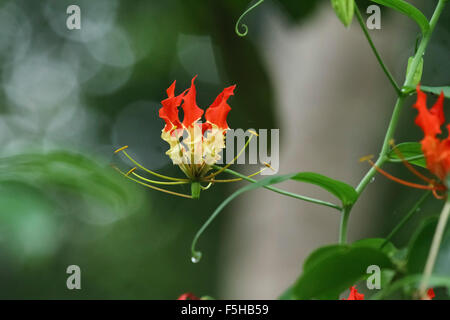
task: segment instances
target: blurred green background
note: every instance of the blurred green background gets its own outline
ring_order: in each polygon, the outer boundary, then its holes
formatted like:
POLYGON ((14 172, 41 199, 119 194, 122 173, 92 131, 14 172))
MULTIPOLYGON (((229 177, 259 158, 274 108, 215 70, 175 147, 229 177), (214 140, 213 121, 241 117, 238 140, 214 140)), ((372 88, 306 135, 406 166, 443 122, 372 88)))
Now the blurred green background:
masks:
MULTIPOLYGON (((221 227, 228 216, 223 214, 201 240, 204 257, 200 264, 190 263, 190 245, 194 234, 228 192, 227 186, 215 186, 198 201, 180 199, 135 185, 117 174, 109 165, 115 163, 125 169, 129 165, 121 156, 112 156, 115 149, 128 144, 131 155, 147 167, 175 177, 182 174, 164 153, 168 146, 159 138, 163 123, 157 116, 160 101, 165 98, 165 90, 176 78, 178 91, 188 87, 191 78, 197 73, 197 102, 203 108, 207 107, 224 87, 237 83, 236 95, 229 101, 233 109, 228 121, 235 128, 278 128, 271 81, 256 45, 251 39, 238 37, 234 30, 236 20, 248 5, 248 1, 174 0, 157 1, 75 0, 5 0, 0 2, 0 65, 1 79, 0 102, 0 259, 0 298, 73 299, 174 299, 184 292, 220 297, 219 279, 219 244, 228 238, 221 227), (66 268, 73 264, 81 266, 82 290, 68 290, 66 268), (81 30, 68 30, 66 8, 73 3, 81 7, 81 30)), ((285 14, 290 24, 299 24, 315 10, 319 1, 278 0, 268 2, 266 9, 259 8, 245 18, 251 33, 258 34, 264 12, 275 7, 285 14)), ((430 85, 442 83, 449 73, 438 73, 440 66, 431 62, 424 75, 430 85)), ((444 39, 447 28, 440 28, 436 37, 444 39)), ((391 223, 384 223, 383 228, 392 228, 391 223)))

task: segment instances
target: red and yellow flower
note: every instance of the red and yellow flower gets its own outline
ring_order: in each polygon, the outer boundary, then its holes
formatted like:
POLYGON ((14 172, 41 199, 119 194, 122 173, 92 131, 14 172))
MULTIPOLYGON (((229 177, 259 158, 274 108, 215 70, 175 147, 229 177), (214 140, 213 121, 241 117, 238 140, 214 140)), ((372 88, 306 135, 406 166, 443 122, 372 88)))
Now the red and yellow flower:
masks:
POLYGON ((166 124, 162 131, 161 137, 169 144, 170 148, 166 153, 175 165, 179 165, 182 170, 188 177, 193 179, 203 177, 220 158, 220 153, 225 146, 225 136, 226 132, 229 128, 226 119, 228 114, 231 109, 227 102, 228 98, 234 94, 235 85, 225 88, 205 112, 205 123, 200 122, 204 112, 196 103, 196 90, 194 82, 196 77, 193 77, 190 88, 178 95, 175 95, 175 80, 167 90, 168 98, 162 101, 162 106, 159 112, 159 116, 164 120, 166 124), (182 122, 179 118, 179 110, 180 104, 184 115, 182 122))
MULTIPOLYGON (((216 179, 217 175, 225 171, 238 158, 242 151, 231 161, 223 167, 214 166, 221 158, 221 152, 225 147, 225 136, 228 129, 227 116, 231 109, 227 101, 234 93, 235 85, 229 86, 223 90, 205 112, 196 104, 196 96, 195 77, 191 80, 191 87, 176 96, 175 92, 176 80, 172 83, 166 91, 168 97, 160 102, 162 106, 159 110, 159 117, 166 122, 160 137, 170 145, 166 153, 171 159, 173 164, 179 166, 187 178, 176 178, 162 175, 144 167, 129 155, 126 150, 128 146, 120 147, 115 152, 124 154, 135 166, 126 172, 116 169, 127 178, 152 189, 170 194, 188 198, 198 198, 201 190, 207 190, 213 183, 241 181, 241 178, 220 180, 216 179), (184 194, 164 189, 154 185, 179 185, 182 184, 191 184, 191 195, 184 194), (164 180, 151 180, 137 173, 138 169, 164 180), (179 116, 180 107, 183 112, 183 120, 179 116), (212 169, 217 169, 217 171, 210 173, 212 169), (201 121, 204 114, 205 122, 201 121), (202 183, 208 184, 204 187, 202 183)), ((252 136, 251 136, 245 145, 244 149, 246 148, 252 136)), ((261 170, 247 177, 259 174, 261 170)))

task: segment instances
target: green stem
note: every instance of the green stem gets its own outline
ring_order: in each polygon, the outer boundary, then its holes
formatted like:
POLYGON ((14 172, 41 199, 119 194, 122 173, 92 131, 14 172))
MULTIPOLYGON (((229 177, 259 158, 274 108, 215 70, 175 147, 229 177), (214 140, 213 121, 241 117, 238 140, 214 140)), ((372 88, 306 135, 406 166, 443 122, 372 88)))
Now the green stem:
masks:
MULTIPOLYGON (((405 100, 407 96, 407 88, 412 86, 413 78, 420 61, 424 54, 432 34, 445 5, 446 0, 439 0, 439 2, 430 21, 430 27, 426 34, 424 34, 410 67, 409 71, 406 76, 403 88, 398 96, 393 112, 379 156, 375 163, 376 166, 381 167, 388 159, 387 155, 390 149, 389 141, 393 138, 405 100)), ((356 189, 358 194, 358 198, 365 189, 376 173, 376 169, 372 167, 361 180, 356 189)), ((340 229, 340 239, 346 239, 348 216, 342 218, 340 229)), ((351 208, 349 208, 347 212, 343 212, 347 215, 350 215, 351 208)))
POLYGON ((423 274, 422 280, 420 285, 419 290, 420 297, 425 297, 430 277, 431 277, 438 254, 443 235, 444 234, 448 219, 450 215, 450 197, 447 196, 447 200, 441 213, 433 238, 430 250, 428 256, 423 274))
POLYGON ((341 213, 341 219, 339 233, 339 244, 345 244, 347 241, 347 233, 348 221, 351 209, 351 206, 344 208, 341 213))
POLYGON ((397 95, 401 95, 401 90, 391 73, 388 69, 380 55, 377 50, 366 26, 359 9, 355 2, 355 13, 358 21, 363 31, 366 38, 369 43, 371 48, 377 59, 381 67, 389 80, 397 93, 397 95))
POLYGON ((403 87, 402 92, 408 89, 404 87, 408 87, 412 86, 414 75, 422 57, 424 54, 432 34, 441 14, 445 6, 445 3, 449 0, 439 0, 430 22, 430 27, 427 33, 424 35, 415 55, 412 63, 411 64, 409 72, 406 77, 406 80, 403 87))
MULTIPOLYGON (((397 101, 394 107, 394 109, 383 143, 379 156, 375 163, 375 166, 380 167, 386 162, 388 158, 387 155, 390 149, 389 141, 393 138, 401 112, 403 108, 405 97, 401 96, 402 97, 398 97, 397 101)), ((372 167, 363 178, 360 182, 356 188, 358 196, 362 193, 367 186, 375 175, 377 171, 376 171, 375 167, 372 167)))
POLYGON ((191 193, 192 199, 198 199, 200 198, 201 186, 199 182, 192 182, 191 185, 191 193))
POLYGON ((411 209, 402 219, 391 232, 386 238, 385 240, 380 247, 380 249, 381 249, 389 243, 389 242, 393 237, 410 219, 417 211, 417 210, 423 203, 428 197, 431 193, 431 191, 429 190, 423 194, 421 198, 417 201, 411 209))
MULTIPOLYGON (((339 206, 325 201, 300 195, 280 189, 270 186, 263 186, 263 188, 267 189, 280 194, 297 199, 329 207, 336 209, 340 211, 343 209, 339 206)), ((254 183, 259 182, 244 175, 229 169, 226 169, 222 171, 241 178, 249 182, 254 183)), ((222 169, 223 167, 218 166, 214 165, 213 167, 216 169, 222 169)))

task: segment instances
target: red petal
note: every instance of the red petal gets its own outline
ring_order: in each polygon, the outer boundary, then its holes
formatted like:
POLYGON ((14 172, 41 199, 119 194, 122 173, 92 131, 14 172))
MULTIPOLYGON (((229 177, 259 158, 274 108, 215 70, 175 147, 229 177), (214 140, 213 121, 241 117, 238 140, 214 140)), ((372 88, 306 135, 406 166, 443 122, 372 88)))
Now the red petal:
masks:
POLYGON ((415 121, 423 130, 425 137, 421 140, 422 150, 425 156, 428 169, 442 181, 444 181, 447 174, 450 170, 450 139, 448 138, 441 141, 436 135, 441 133, 441 127, 445 120, 443 109, 444 96, 442 92, 433 107, 429 110, 427 109, 426 102, 426 94, 421 91, 419 86, 417 86, 417 100, 414 106, 419 112, 415 121))
POLYGON ((168 131, 173 130, 174 126, 181 127, 181 124, 178 117, 178 107, 180 106, 184 93, 181 94, 175 97, 174 94, 176 81, 174 81, 170 87, 166 90, 168 98, 162 101, 161 102, 162 106, 159 110, 159 117, 164 120, 166 124, 163 131, 168 131))
POLYGON ((413 107, 417 109, 419 113, 414 122, 420 127, 421 127, 426 137, 427 136, 435 136, 441 133, 440 126, 444 123, 443 104, 443 100, 441 96, 431 110, 427 110, 426 99, 426 94, 420 90, 420 86, 417 86, 417 100, 413 107))
POLYGON ((196 89, 194 83, 196 76, 191 80, 191 86, 186 95, 184 96, 183 101, 184 101, 182 106, 184 113, 183 125, 186 127, 192 127, 193 123, 200 119, 203 114, 203 110, 199 108, 196 102, 196 89))
POLYGON ((168 96, 168 98, 174 97, 175 88, 176 82, 176 80, 174 80, 174 81, 171 85, 166 91, 168 96))
POLYGON ((437 117, 439 121, 439 125, 441 126, 445 122, 445 118, 443 109, 444 95, 442 91, 441 93, 438 98, 438 99, 434 105, 430 110, 430 113, 437 117))
MULTIPOLYGON (((448 137, 442 141, 440 145, 440 157, 443 169, 445 176, 441 177, 441 181, 445 181, 445 178, 450 171, 450 137, 448 137)), ((448 126, 447 124, 447 129, 450 135, 450 123, 448 126)))
POLYGON ((423 152, 425 157, 428 170, 441 179, 445 178, 445 173, 440 163, 440 156, 441 142, 436 137, 432 136, 426 136, 421 142, 423 152))
POLYGON ((221 129, 229 129, 228 125, 226 121, 227 116, 231 108, 227 103, 227 99, 234 94, 233 92, 236 86, 234 85, 224 89, 220 94, 219 94, 215 100, 207 110, 205 115, 205 119, 209 122, 217 126, 221 129))

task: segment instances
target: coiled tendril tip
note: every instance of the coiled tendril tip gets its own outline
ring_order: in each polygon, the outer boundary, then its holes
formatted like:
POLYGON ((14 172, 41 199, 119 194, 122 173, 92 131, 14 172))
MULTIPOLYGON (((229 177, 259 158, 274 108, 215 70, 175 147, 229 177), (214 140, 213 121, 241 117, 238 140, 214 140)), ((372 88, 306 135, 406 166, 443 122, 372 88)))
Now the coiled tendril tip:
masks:
POLYGON ((243 30, 243 32, 240 32, 239 30, 239 26, 241 21, 245 15, 255 8, 261 4, 264 0, 260 0, 251 6, 241 14, 241 15, 238 19, 235 26, 235 31, 238 36, 243 37, 247 35, 248 31, 248 26, 245 24, 241 24, 241 26, 243 30))

